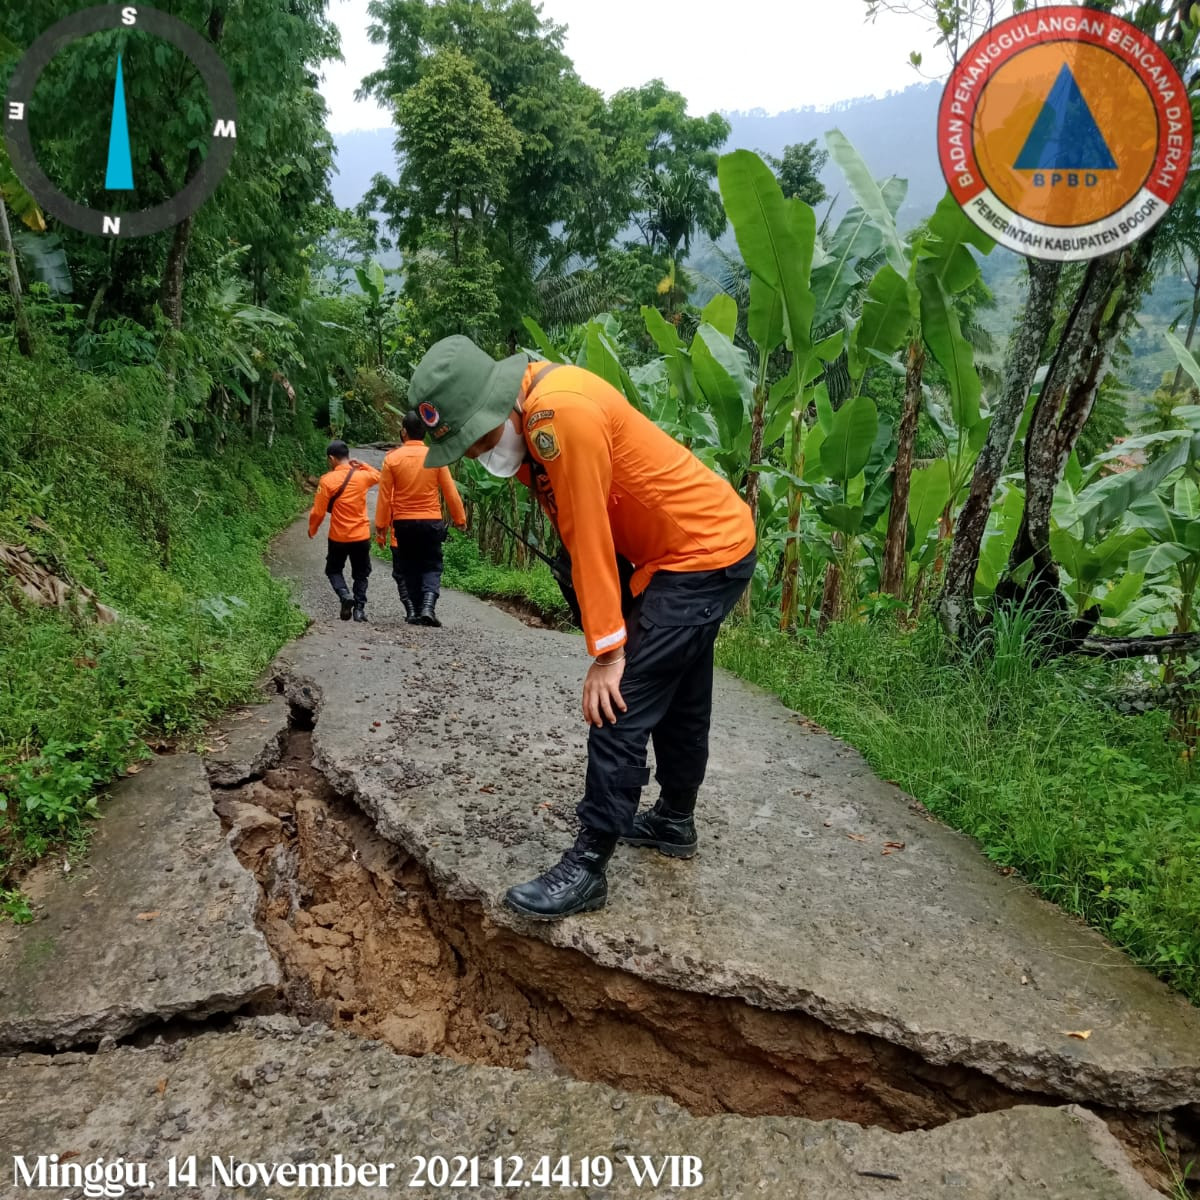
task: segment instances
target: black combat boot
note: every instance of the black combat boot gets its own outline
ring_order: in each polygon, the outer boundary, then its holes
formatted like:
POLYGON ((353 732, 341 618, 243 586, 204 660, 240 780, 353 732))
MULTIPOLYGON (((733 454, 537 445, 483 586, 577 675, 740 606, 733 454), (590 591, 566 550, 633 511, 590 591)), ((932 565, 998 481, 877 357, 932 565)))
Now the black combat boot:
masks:
POLYGON ((430 627, 441 627, 441 621, 437 618, 435 609, 438 597, 433 591, 426 591, 423 595, 423 599, 418 618, 418 624, 430 627))
POLYGON ((366 622, 367 620, 365 613, 365 601, 356 601, 353 606, 353 620, 356 622, 366 622))
POLYGON ((606 866, 616 845, 616 837, 586 828, 581 830, 575 843, 551 869, 532 881, 509 889, 505 898, 507 906, 524 916, 546 920, 558 919, 572 914, 600 909, 605 905, 607 898, 606 866))
POLYGON ((354 607, 354 602, 349 592, 343 594, 339 594, 340 606, 340 611, 339 616, 342 621, 350 621, 354 607))
POLYGON ((403 579, 396 579, 396 583, 400 600, 404 608, 406 623, 412 625, 418 623, 416 616, 416 610, 411 596, 403 579))
POLYGON ((698 789, 671 791, 664 789, 652 810, 636 815, 630 834, 620 840, 631 846, 653 848, 667 856, 686 859, 696 855, 698 842, 693 816, 698 789))

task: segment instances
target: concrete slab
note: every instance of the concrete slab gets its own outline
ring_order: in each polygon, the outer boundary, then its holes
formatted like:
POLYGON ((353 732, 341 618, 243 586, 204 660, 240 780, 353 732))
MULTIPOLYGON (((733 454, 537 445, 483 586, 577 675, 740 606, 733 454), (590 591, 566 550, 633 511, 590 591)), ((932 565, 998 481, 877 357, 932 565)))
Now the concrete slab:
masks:
MULTIPOLYGON (((1082 1109, 1024 1107, 959 1121, 932 1131, 898 1135, 842 1123, 728 1116, 694 1118, 670 1102, 552 1077, 397 1056, 380 1044, 272 1018, 144 1050, 124 1047, 99 1055, 20 1056, 0 1070, 0 1143, 9 1150, 0 1166, 0 1185, 15 1186, 13 1156, 59 1155, 67 1163, 144 1163, 156 1194, 168 1189, 167 1159, 197 1156, 196 1185, 171 1189, 182 1200, 230 1195, 211 1163, 217 1157, 229 1172, 286 1163, 397 1164, 386 1190, 352 1185, 335 1191, 348 1199, 400 1193, 418 1172, 415 1155, 478 1158, 478 1184, 466 1187, 424 1186, 421 1195, 491 1198, 545 1194, 542 1186, 496 1186, 494 1162, 530 1181, 540 1156, 571 1157, 571 1180, 578 1184, 584 1156, 612 1163, 611 1184, 564 1189, 593 1200, 640 1195, 736 1198, 803 1195, 808 1200, 1082 1200, 1150 1200, 1157 1195, 1136 1173, 1102 1122, 1082 1109), (692 1156, 703 1182, 689 1189, 670 1183, 636 1185, 628 1159, 692 1156)), ((286 1187, 297 1200, 331 1195, 327 1186, 286 1187)), ((281 1194, 277 1187, 237 1188, 239 1194, 281 1194)), ((41 1193, 54 1200, 69 1190, 51 1188, 41 1193)))
POLYGON ((183 1015, 196 1018, 231 1011, 275 993, 279 972, 253 919, 258 898, 256 883, 239 865, 224 837, 201 760, 192 754, 158 757, 115 787, 84 865, 53 880, 32 925, 0 927, 0 1048, 77 1046, 124 1035, 152 1021, 183 1015))
POLYGON ((290 580, 315 623, 283 656, 293 700, 318 704, 314 756, 336 787, 355 796, 386 836, 408 848, 447 896, 478 900, 492 919, 615 967, 677 988, 738 997, 761 1007, 805 1012, 841 1031, 878 1035, 935 1063, 971 1066, 1015 1088, 1119 1107, 1158 1110, 1200 1100, 1200 1013, 1098 936, 990 867, 972 842, 924 816, 904 794, 874 777, 859 755, 762 692, 726 675, 718 675, 710 771, 699 809, 701 855, 686 864, 623 847, 610 870, 610 904, 604 911, 553 925, 523 925, 499 903, 505 889, 547 867, 568 843, 584 775, 586 730, 578 707, 587 654, 578 636, 527 629, 515 619, 471 598, 448 593, 439 607, 446 629, 407 627, 387 574, 376 567, 365 626, 340 624, 322 569, 324 546, 297 524, 278 539, 271 555, 277 575, 290 580))
POLYGON ((261 704, 244 706, 229 713, 210 730, 208 738, 210 745, 203 757, 210 781, 216 787, 231 788, 260 777, 280 762, 289 729, 290 710, 285 697, 274 692, 261 704))

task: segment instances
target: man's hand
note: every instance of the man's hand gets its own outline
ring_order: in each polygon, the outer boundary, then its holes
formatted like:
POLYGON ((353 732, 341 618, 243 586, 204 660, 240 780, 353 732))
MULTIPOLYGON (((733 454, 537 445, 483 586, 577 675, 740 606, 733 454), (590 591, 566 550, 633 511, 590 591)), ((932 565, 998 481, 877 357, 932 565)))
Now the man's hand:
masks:
POLYGON ((378 545, 382 548, 386 548, 386 544, 388 529, 376 527, 375 538, 378 545))
POLYGON ((349 465, 350 466, 357 469, 364 469, 369 465, 364 462, 352 457, 347 460, 349 465))
POLYGON ((585 721, 591 726, 602 727, 606 721, 615 724, 618 718, 617 713, 628 711, 619 687, 625 668, 625 651, 621 649, 613 654, 598 657, 590 667, 584 682, 583 695, 583 712, 585 721))
POLYGON ((460 523, 456 522, 454 526, 457 530, 465 534, 467 530, 467 525, 465 521, 460 523))

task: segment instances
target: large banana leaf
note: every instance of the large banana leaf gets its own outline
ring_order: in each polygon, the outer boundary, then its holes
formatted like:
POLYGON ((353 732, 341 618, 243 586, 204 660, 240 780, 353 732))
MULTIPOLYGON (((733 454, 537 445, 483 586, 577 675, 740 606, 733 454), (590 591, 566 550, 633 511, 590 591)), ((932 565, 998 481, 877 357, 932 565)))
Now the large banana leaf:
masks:
POLYGON ((859 205, 880 231, 883 247, 889 263, 901 277, 906 277, 909 269, 908 256, 899 233, 893 213, 883 190, 872 176, 864 161, 847 138, 838 129, 826 133, 826 143, 833 158, 843 173, 859 205))
POLYGON ((930 263, 938 282, 951 296, 960 292, 972 284, 981 272, 970 246, 987 255, 995 247, 994 241, 967 217, 951 193, 947 192, 939 204, 928 224, 928 234, 923 243, 923 258, 930 263))
POLYGON ((713 327, 728 339, 733 339, 737 325, 737 303, 732 296, 725 293, 717 293, 702 310, 701 321, 713 327))
POLYGON ((746 266, 782 296, 785 329, 788 343, 799 358, 808 356, 815 304, 810 285, 813 250, 816 234, 815 213, 805 204, 789 206, 773 174, 758 156, 743 149, 721 157, 717 169, 721 194, 746 266))
POLYGON ((720 447, 733 450, 748 420, 753 390, 746 353, 734 345, 726 335, 711 325, 700 325, 693 342, 691 352, 695 380, 705 397, 717 423, 720 447))
POLYGON ((1108 476, 1090 485, 1080 494, 1075 512, 1075 520, 1085 541, 1096 541, 1100 530, 1107 529, 1127 514, 1135 503, 1144 497, 1150 497, 1169 476, 1182 467, 1200 460, 1200 434, 1191 434, 1176 441, 1145 467, 1108 476))
POLYGON ((912 324, 912 317, 907 280, 889 264, 884 264, 870 281, 860 320, 855 327, 850 346, 850 371, 855 378, 861 377, 871 362, 871 355, 890 356, 903 345, 912 324))
POLYGON ((534 340, 536 347, 546 360, 561 364, 567 362, 535 319, 525 316, 522 322, 534 340))
POLYGON ((878 416, 875 404, 868 396, 860 395, 835 412, 826 438, 820 448, 821 465, 833 481, 845 484, 861 473, 870 459, 878 430, 878 416))
POLYGON ((922 331, 925 342, 933 356, 945 372, 950 389, 953 418, 958 429, 964 433, 974 429, 980 420, 981 382, 975 366, 972 347, 962 334, 957 314, 930 260, 923 260, 917 265, 916 280, 920 298, 922 331))
POLYGON ((748 333, 764 359, 768 356, 784 341, 783 308, 782 299, 778 289, 765 282, 760 276, 752 274, 750 285, 750 302, 748 316, 748 333))
POLYGON ((914 548, 922 546, 948 503, 951 495, 950 464, 947 458, 939 458, 926 467, 913 470, 910 481, 909 512, 914 548))
POLYGON ((1167 330, 1164 335, 1179 363, 1191 378, 1196 386, 1200 388, 1200 365, 1195 356, 1173 332, 1167 330))

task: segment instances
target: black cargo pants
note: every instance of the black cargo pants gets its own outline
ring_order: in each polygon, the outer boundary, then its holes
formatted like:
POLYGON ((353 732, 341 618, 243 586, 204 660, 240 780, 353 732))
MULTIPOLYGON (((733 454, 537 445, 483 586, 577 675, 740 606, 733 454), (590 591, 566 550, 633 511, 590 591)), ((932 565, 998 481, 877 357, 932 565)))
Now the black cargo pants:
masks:
POLYGON ((368 580, 371 573, 371 540, 368 538, 362 541, 340 542, 329 539, 325 572, 336 594, 343 599, 349 598, 350 594, 343 573, 348 558, 351 564, 353 576, 353 597, 356 602, 365 603, 367 598, 368 580))
POLYGON ((616 723, 590 728, 585 795, 576 810, 584 826, 618 836, 628 834, 650 772, 646 765, 648 740, 653 739, 658 784, 667 792, 693 792, 702 785, 707 765, 714 667, 713 652, 719 628, 750 582, 757 561, 754 551, 729 568, 708 572, 657 572, 626 615, 627 637, 625 670, 619 687, 628 711, 619 714, 616 723))
POLYGON ((443 545, 448 535, 447 526, 442 520, 396 520, 393 525, 395 544, 392 548, 393 569, 392 574, 396 581, 404 584, 413 603, 420 606, 424 593, 430 592, 437 598, 440 594, 440 583, 443 570, 443 545))

